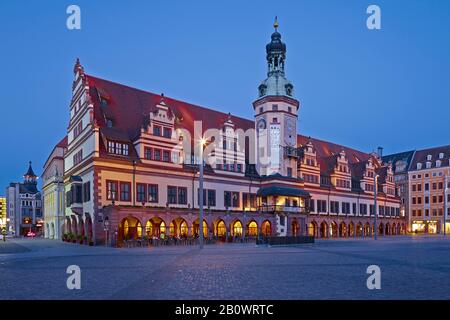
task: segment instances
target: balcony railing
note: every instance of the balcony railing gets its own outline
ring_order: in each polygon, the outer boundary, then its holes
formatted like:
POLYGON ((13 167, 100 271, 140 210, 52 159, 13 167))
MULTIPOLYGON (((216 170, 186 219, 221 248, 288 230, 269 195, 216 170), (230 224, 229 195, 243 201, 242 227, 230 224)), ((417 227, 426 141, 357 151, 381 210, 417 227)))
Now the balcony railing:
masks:
POLYGON ((290 147, 286 147, 288 146, 284 147, 284 156, 286 157, 290 157, 299 158, 301 155, 302 151, 300 148, 290 147))
POLYGON ((283 212, 286 213, 306 213, 308 212, 307 208, 298 206, 294 206, 276 205, 263 205, 258 207, 259 211, 265 213, 283 212))

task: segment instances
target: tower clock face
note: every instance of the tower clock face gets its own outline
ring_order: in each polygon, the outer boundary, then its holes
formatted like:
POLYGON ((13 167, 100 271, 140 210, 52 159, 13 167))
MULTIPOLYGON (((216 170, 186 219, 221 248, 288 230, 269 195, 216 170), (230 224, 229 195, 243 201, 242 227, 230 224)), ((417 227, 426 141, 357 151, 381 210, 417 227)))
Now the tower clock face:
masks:
POLYGON ((266 121, 264 119, 260 119, 257 124, 257 128, 259 132, 260 131, 266 129, 266 121))
POLYGON ((293 118, 288 117, 288 118, 285 119, 285 143, 290 146, 295 146, 296 142, 296 120, 293 118))

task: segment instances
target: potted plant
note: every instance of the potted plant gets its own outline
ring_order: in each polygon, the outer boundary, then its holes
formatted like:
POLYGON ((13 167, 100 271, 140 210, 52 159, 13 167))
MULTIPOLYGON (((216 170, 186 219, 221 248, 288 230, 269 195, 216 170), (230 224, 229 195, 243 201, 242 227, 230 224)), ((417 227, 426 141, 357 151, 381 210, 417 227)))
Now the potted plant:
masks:
POLYGON ((66 242, 67 240, 68 234, 66 233, 65 232, 62 236, 62 241, 66 242))
POLYGON ((77 238, 77 239, 79 243, 79 244, 83 244, 83 236, 82 235, 78 235, 77 238))

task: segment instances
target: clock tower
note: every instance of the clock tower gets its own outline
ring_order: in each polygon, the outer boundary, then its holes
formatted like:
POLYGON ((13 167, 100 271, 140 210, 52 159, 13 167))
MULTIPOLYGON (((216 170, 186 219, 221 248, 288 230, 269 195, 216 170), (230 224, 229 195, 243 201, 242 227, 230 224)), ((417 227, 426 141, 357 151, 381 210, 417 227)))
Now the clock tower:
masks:
POLYGON ((294 87, 290 81, 285 78, 286 45, 281 40, 281 35, 278 31, 278 22, 275 18, 274 28, 275 30, 271 37, 271 42, 266 45, 266 56, 268 69, 267 78, 258 86, 259 97, 253 104, 255 115, 255 126, 257 138, 257 159, 256 167, 259 174, 263 176, 267 176, 277 174, 284 176, 297 178, 297 161, 298 157, 297 146, 297 121, 300 102, 293 97, 294 91, 294 87))

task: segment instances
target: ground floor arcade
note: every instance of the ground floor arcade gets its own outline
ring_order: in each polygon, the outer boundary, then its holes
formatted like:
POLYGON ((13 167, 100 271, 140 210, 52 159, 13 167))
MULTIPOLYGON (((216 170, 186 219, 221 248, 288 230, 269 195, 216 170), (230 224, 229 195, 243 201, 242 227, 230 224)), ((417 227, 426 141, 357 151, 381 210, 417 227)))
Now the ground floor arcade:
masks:
MULTIPOLYGON (((358 217, 354 218, 348 217, 309 217, 308 222, 308 234, 317 238, 338 238, 363 237, 374 236, 375 222, 372 216, 366 218, 358 217)), ((383 236, 400 235, 406 234, 406 223, 403 219, 389 218, 378 218, 376 225, 377 235, 383 236)))

